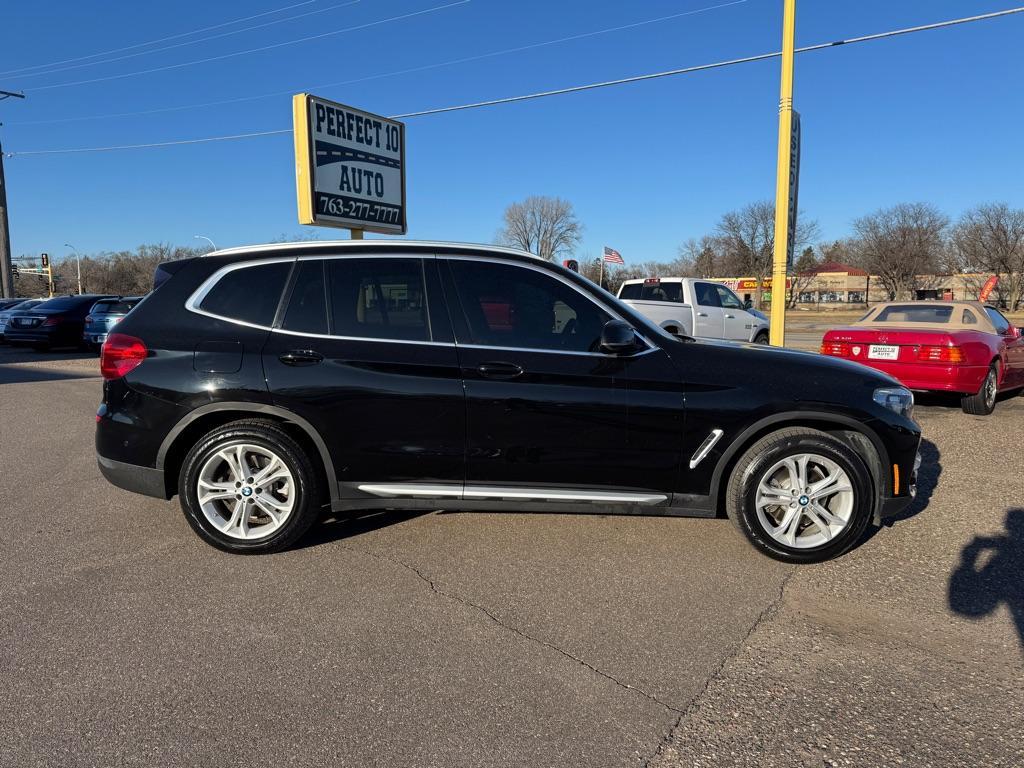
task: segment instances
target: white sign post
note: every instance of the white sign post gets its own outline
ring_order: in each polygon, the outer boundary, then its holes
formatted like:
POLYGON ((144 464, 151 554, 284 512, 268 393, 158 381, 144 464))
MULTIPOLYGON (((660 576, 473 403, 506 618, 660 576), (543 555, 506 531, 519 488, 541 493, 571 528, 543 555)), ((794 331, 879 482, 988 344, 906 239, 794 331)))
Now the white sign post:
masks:
POLYGON ((402 123, 307 94, 293 96, 293 114, 299 223, 349 228, 354 238, 361 237, 363 231, 405 235, 407 229, 405 188, 405 131, 402 123))

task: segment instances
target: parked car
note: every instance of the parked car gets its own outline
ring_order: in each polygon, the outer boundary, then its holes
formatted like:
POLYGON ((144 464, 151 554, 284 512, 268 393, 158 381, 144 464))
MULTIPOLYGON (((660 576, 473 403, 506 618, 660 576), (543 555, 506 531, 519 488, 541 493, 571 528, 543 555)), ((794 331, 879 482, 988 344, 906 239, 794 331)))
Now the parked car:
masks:
POLYGON ((5 332, 6 326, 12 315, 18 312, 24 312, 41 303, 44 300, 38 299, 20 299, 14 302, 5 302, 6 306, 0 309, 0 341, 5 341, 5 332))
POLYGON ((978 415, 989 415, 994 409, 998 392, 1024 387, 1024 341, 1020 329, 1016 328, 994 307, 971 301, 923 302, 889 302, 876 306, 852 326, 829 330, 823 337, 821 353, 855 361, 892 375, 912 390, 960 393, 963 411, 978 415))
POLYGON ((626 281, 620 286, 618 297, 665 330, 675 335, 751 342, 767 344, 769 340, 769 323, 764 316, 746 309, 743 302, 726 286, 712 281, 688 278, 646 278, 626 281))
POLYGON ((272 245, 228 250, 159 266, 156 289, 119 323, 102 348, 103 399, 97 414, 96 443, 100 471, 118 487, 166 499, 178 494, 189 525, 209 544, 236 553, 268 552, 290 546, 315 522, 321 510, 424 509, 533 511, 715 516, 722 507, 756 548, 783 561, 812 562, 839 555, 857 542, 871 522, 905 507, 913 499, 920 431, 912 417, 913 395, 885 373, 811 353, 673 336, 578 274, 523 252, 493 247, 399 241, 346 241, 272 245))
POLYGON ((57 297, 41 302, 26 312, 17 312, 13 314, 5 330, 5 339, 13 344, 30 345, 39 350, 49 349, 55 347, 82 346, 82 335, 85 317, 88 311, 98 300, 111 297, 87 294, 57 297))
POLYGON ((137 304, 141 301, 143 297, 114 297, 99 300, 92 306, 84 320, 83 340, 90 348, 98 349, 106 339, 111 329, 137 304))
POLYGON ((5 299, 0 299, 0 312, 11 308, 17 304, 22 302, 26 299, 20 298, 9 298, 5 299))

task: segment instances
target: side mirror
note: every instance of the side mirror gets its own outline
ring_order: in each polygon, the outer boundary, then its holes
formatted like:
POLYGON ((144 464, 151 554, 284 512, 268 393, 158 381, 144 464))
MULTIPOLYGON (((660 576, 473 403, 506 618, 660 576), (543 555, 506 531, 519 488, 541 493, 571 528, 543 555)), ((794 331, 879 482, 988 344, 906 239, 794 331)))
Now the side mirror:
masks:
POLYGON ((743 302, 743 309, 745 310, 749 310, 754 307, 753 306, 753 302, 752 301, 748 299, 743 302))
POLYGON ((611 354, 615 354, 633 351, 636 347, 636 333, 630 324, 620 320, 610 320, 604 326, 601 334, 600 345, 601 351, 611 354))
POLYGON ((1008 335, 1012 338, 1017 339, 1021 338, 1022 334, 1022 330, 1019 326, 1010 325, 1008 331, 1008 335))

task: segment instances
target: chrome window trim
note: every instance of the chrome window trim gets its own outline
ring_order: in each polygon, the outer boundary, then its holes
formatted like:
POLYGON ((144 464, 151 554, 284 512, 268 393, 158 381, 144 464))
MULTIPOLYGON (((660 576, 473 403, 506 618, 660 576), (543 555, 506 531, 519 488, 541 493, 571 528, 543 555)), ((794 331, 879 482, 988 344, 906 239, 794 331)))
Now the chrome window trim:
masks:
MULTIPOLYGON (((436 250, 445 250, 450 249, 467 251, 471 250, 524 256, 537 260, 541 260, 539 256, 524 250, 489 244, 465 243, 437 241, 391 240, 382 239, 356 241, 346 240, 304 241, 240 246, 218 250, 205 254, 201 258, 228 255, 243 255, 247 253, 256 253, 281 250, 291 250, 299 248, 314 250, 336 248, 362 250, 367 254, 372 254, 377 247, 384 248, 398 244, 405 246, 427 247, 436 250)), ((315 258, 318 254, 304 254, 315 258)))
MULTIPOLYGON (((297 256, 283 256, 237 262, 223 266, 204 280, 185 302, 185 308, 193 313, 245 327, 294 336, 344 341, 375 342, 437 346, 447 346, 500 351, 558 354, 607 358, 615 356, 600 352, 522 347, 512 347, 417 340, 323 334, 294 331, 276 327, 252 323, 221 315, 203 309, 199 306, 215 285, 227 274, 236 270, 272 264, 314 260, 327 260, 361 258, 422 259, 431 258, 479 261, 483 258, 475 254, 375 253, 365 251, 348 254, 305 254, 297 256)), ((611 308, 604 305, 562 276, 546 268, 498 257, 484 261, 500 263, 531 270, 545 274, 563 283, 615 319, 628 322, 611 308)), ((637 336, 646 348, 631 355, 620 356, 630 358, 648 354, 658 348, 634 327, 637 336)), ((235 248, 218 253, 236 252, 235 248)), ((504 249, 511 253, 521 253, 512 249, 504 249)), ((337 241, 343 244, 351 241, 337 241)))

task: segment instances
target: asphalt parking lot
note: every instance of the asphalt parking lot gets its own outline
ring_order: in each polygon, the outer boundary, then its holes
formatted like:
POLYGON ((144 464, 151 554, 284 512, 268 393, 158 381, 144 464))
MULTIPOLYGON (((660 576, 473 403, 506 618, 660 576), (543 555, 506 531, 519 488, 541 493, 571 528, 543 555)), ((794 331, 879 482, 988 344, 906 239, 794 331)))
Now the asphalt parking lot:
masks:
POLYGON ((91 438, 100 385, 95 356, 0 349, 0 496, 4 500, 0 597, 0 766, 89 765, 623 766, 1024 765, 1024 396, 1002 400, 991 418, 967 416, 946 402, 927 399, 916 411, 926 437, 920 497, 910 509, 841 559, 820 566, 790 567, 760 556, 722 520, 472 513, 386 514, 323 523, 296 550, 254 559, 221 554, 193 536, 176 504, 132 495, 108 486, 96 469, 91 438))

